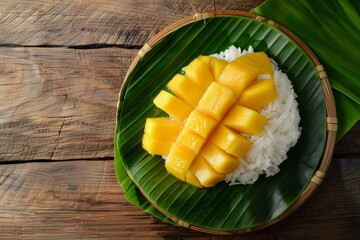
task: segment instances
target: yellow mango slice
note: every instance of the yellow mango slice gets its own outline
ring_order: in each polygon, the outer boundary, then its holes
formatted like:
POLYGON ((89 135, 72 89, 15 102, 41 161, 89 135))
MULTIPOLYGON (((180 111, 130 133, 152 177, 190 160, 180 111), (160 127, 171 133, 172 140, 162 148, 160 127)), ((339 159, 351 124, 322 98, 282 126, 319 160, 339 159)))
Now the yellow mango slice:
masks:
POLYGON ((186 171, 187 171, 192 162, 196 156, 196 153, 191 150, 176 143, 174 143, 171 148, 166 160, 166 164, 181 170, 185 172, 186 171))
POLYGON ((269 74, 272 79, 273 75, 273 71, 271 62, 268 56, 263 52, 253 52, 255 53, 251 53, 243 55, 234 60, 235 62, 252 67, 254 67, 254 66, 259 69, 259 74, 269 74))
POLYGON ((223 120, 223 124, 240 132, 250 134, 254 134, 254 135, 258 134, 262 131, 267 120, 268 119, 257 112, 253 110, 239 105, 235 105, 232 109, 231 108, 223 120))
POLYGON ((209 56, 205 56, 201 55, 199 56, 198 57, 198 58, 207 64, 208 64, 209 67, 211 61, 211 57, 209 56))
POLYGON ((198 58, 195 58, 189 65, 185 67, 185 72, 187 77, 197 85, 201 89, 205 91, 210 84, 214 81, 214 79, 209 69, 209 67, 207 63, 202 60, 198 58))
POLYGON ((167 92, 162 90, 155 98, 153 101, 156 106, 164 111, 172 117, 179 123, 183 123, 193 109, 190 105, 184 102, 171 94, 167 92))
POLYGON ((145 133, 146 134, 154 139, 158 140, 169 141, 175 141, 180 131, 181 125, 172 121, 168 118, 147 118, 145 123, 145 127, 144 131, 145 133))
POLYGON ((196 133, 187 128, 183 128, 178 136, 176 140, 176 142, 190 149, 196 153, 197 154, 201 148, 204 143, 205 139, 196 133))
POLYGON ((186 171, 183 170, 178 168, 175 166, 169 165, 169 164, 165 162, 165 167, 168 172, 168 173, 172 174, 172 175, 180 180, 185 182, 186 180, 186 171))
POLYGON ((244 90, 247 87, 255 80, 257 75, 258 75, 259 71, 258 69, 251 67, 246 67, 234 61, 229 63, 228 63, 217 80, 219 82, 230 89, 234 92, 236 98, 238 98, 244 90))
POLYGON ((219 77, 225 68, 228 63, 227 61, 220 59, 212 57, 211 59, 210 66, 210 71, 214 77, 215 81, 219 77))
POLYGON ((239 160, 224 151, 211 142, 206 142, 206 143, 200 152, 200 155, 206 159, 207 161, 217 172, 226 174, 229 173, 235 169, 239 164, 239 160))
POLYGON ((170 151, 171 147, 173 143, 171 141, 157 140, 153 138, 146 134, 144 134, 142 140, 142 146, 149 154, 154 155, 168 155, 170 151))
POLYGON ((190 114, 184 125, 184 127, 189 129, 198 134, 202 137, 207 138, 210 134, 217 124, 217 122, 213 119, 198 110, 194 109, 190 114))
POLYGON ((194 174, 194 173, 188 170, 185 175, 185 181, 190 184, 194 186, 199 188, 203 188, 205 186, 201 185, 201 184, 198 179, 194 174))
POLYGON ((247 153, 251 146, 251 142, 247 139, 228 128, 222 125, 219 125, 214 131, 210 137, 210 141, 226 152, 234 156, 238 159, 242 157, 247 153))
POLYGON ((254 110, 258 110, 265 106, 269 103, 277 98, 277 94, 276 87, 273 79, 270 80, 267 80, 256 83, 253 84, 246 89, 244 91, 238 100, 239 105, 244 106, 250 108, 254 110))
POLYGON ((218 121, 220 121, 231 106, 235 104, 236 100, 232 90, 228 89, 227 87, 223 86, 217 82, 212 82, 200 100, 198 104, 199 109, 213 118, 218 121))
POLYGON ((185 76, 177 73, 167 85, 175 94, 178 97, 193 106, 196 106, 201 98, 204 92, 204 91, 199 88, 195 83, 191 81, 185 76))
POLYGON ((194 161, 190 167, 188 171, 188 175, 192 175, 196 176, 197 179, 200 184, 205 187, 210 187, 225 179, 225 174, 222 174, 216 171, 215 170, 203 157, 199 156, 194 161))

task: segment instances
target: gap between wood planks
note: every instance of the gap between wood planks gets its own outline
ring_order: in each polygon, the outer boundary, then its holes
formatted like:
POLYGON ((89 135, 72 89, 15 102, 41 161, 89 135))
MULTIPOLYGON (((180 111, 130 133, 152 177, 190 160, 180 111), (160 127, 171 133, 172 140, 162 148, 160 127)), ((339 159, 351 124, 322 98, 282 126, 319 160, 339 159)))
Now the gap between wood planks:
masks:
POLYGON ((78 49, 82 49, 84 50, 89 49, 93 49, 112 48, 131 49, 141 49, 142 45, 136 45, 116 44, 107 44, 103 43, 105 44, 98 44, 78 45, 51 45, 53 44, 46 45, 48 44, 40 45, 33 45, 13 44, 0 44, 0 48, 2 47, 15 48, 19 47, 32 48, 61 48, 78 49))
POLYGON ((3 165, 12 165, 17 164, 36 163, 51 163, 63 162, 82 161, 90 161, 94 162, 99 161, 114 161, 114 158, 112 157, 104 157, 102 158, 93 158, 85 159, 81 158, 75 159, 54 160, 46 159, 42 159, 24 160, 4 161, 0 161, 0 166, 3 165))
MULTIPOLYGON (((93 158, 85 159, 81 158, 75 159, 53 160, 47 159, 42 159, 26 160, 22 160, 6 161, 0 162, 0 166, 3 165, 23 164, 30 163, 52 163, 63 162, 82 161, 90 161, 94 162, 99 161, 114 161, 114 157, 105 157, 101 158, 93 158)), ((332 158, 332 160, 336 160, 345 161, 351 159, 360 159, 360 154, 348 153, 350 154, 334 154, 332 158)))

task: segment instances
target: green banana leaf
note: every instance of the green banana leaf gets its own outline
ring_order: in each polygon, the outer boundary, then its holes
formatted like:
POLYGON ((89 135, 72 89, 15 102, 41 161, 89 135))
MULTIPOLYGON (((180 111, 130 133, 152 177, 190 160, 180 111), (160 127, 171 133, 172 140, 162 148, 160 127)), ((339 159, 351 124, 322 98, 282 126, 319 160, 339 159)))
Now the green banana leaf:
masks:
POLYGON ((299 47, 285 35, 271 26, 254 19, 233 16, 231 17, 217 17, 190 23, 166 36, 143 57, 129 75, 120 93, 115 140, 115 167, 118 179, 124 190, 125 196, 132 203, 142 208, 155 216, 171 223, 171 220, 152 207, 136 189, 135 184, 159 209, 191 225, 207 229, 223 231, 238 230, 260 226, 274 220, 293 204, 307 186, 319 164, 324 150, 326 135, 326 112, 324 95, 319 77, 315 67, 299 47), (140 147, 146 118, 153 117, 166 116, 164 112, 154 106, 152 100, 162 89, 166 89, 166 83, 193 59, 199 55, 208 55, 222 51, 232 45, 245 48, 251 45, 257 51, 264 51, 279 63, 280 67, 291 79, 298 98, 301 120, 302 134, 297 144, 288 153, 288 159, 280 166, 281 170, 278 174, 270 178, 260 177, 256 184, 230 186, 223 182, 211 188, 199 189, 178 180, 168 173, 164 167, 164 160, 159 156, 152 156, 140 147))
POLYGON ((360 44, 360 0, 328 0, 324 1, 302 0, 268 0, 252 11, 255 13, 271 19, 286 27, 300 38, 309 46, 326 69, 330 83, 333 89, 336 89, 335 99, 339 121, 339 127, 337 135, 337 141, 360 119, 360 44))
POLYGON ((120 183, 124 193, 124 197, 132 204, 142 209, 146 212, 151 214, 158 218, 173 224, 173 221, 165 216, 154 208, 144 197, 136 188, 135 184, 132 181, 128 176, 126 170, 119 154, 119 150, 118 152, 116 147, 115 153, 114 157, 115 161, 116 176, 119 182, 120 183))

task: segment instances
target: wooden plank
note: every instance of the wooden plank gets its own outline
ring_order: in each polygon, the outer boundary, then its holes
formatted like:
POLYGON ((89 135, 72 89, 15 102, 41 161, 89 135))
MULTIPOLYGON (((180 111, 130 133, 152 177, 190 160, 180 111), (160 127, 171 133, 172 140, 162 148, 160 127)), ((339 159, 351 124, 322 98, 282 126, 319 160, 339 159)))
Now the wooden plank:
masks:
POLYGON ((349 154, 355 154, 359 155, 360 153, 360 122, 357 122, 352 128, 340 141, 336 143, 334 151, 335 155, 338 156, 349 154))
POLYGON ((101 1, 97 0, 84 1, 80 0, 63 0, 60 5, 57 1, 48 0, 36 1, 2 0, 0 7, 0 45, 12 45, 37 46, 41 45, 70 46, 105 44, 138 47, 145 43, 155 34, 167 26, 185 17, 191 16, 195 13, 210 11, 215 9, 222 10, 227 9, 248 11, 262 3, 265 0, 245 0, 227 1, 205 0, 201 1, 191 0, 184 1, 172 0, 155 1, 139 0, 135 1, 129 0, 118 1, 114 0, 101 1))
POLYGON ((201 239, 309 239, 355 239, 360 233, 359 225, 360 213, 360 195, 359 191, 360 177, 360 158, 355 159, 337 159, 333 160, 325 180, 312 197, 299 209, 280 223, 261 231, 235 237, 212 236, 183 228, 173 226, 156 219, 128 203, 124 198, 116 179, 112 160, 102 161, 74 161, 40 162, 0 165, 0 239, 56 239, 103 238, 162 239, 176 239, 180 238, 201 239))
POLYGON ((118 95, 123 79, 132 60, 138 50, 131 50, 115 48, 81 50, 61 48, 0 48, 0 161, 11 161, 73 159, 113 157, 113 139, 118 95))

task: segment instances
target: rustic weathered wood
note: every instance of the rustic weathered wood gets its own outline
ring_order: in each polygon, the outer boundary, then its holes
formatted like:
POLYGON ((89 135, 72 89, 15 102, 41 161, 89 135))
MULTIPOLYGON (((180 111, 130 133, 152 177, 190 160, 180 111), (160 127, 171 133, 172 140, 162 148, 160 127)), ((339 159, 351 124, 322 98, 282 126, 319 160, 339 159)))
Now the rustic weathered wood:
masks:
POLYGON ((340 156, 340 155, 349 154, 360 154, 360 122, 357 122, 352 128, 335 146, 334 151, 335 155, 340 156))
POLYGON ((36 46, 40 45, 73 46, 105 44, 118 45, 129 47, 139 47, 145 43, 155 34, 170 24, 195 13, 210 11, 217 9, 250 10, 265 0, 244 0, 228 1, 204 0, 200 1, 192 0, 169 0, 155 1, 139 0, 135 1, 129 0, 118 1, 114 0, 101 1, 91 0, 87 1, 77 0, 65 0, 60 2, 49 0, 36 1, 2 0, 0 7, 0 45, 15 45, 36 46))
POLYGON ((90 50, 58 48, 0 48, 0 161, 55 160, 113 157, 113 138, 115 126, 116 109, 119 90, 128 67, 137 51, 117 48, 95 49, 90 50))
POLYGON ((0 239, 12 239, 16 238, 29 239, 53 239, 104 238, 108 237, 119 238, 147 239, 156 238, 176 239, 180 236, 199 239, 244 239, 266 238, 275 239, 355 239, 360 233, 359 225, 360 213, 360 195, 358 188, 360 181, 360 159, 349 160, 335 159, 332 163, 325 180, 309 201, 286 219, 271 227, 258 232, 235 237, 213 236, 174 226, 160 221, 131 205, 123 198, 122 191, 116 180, 112 160, 102 161, 69 161, 28 163, 0 165, 0 231, 0 239))

